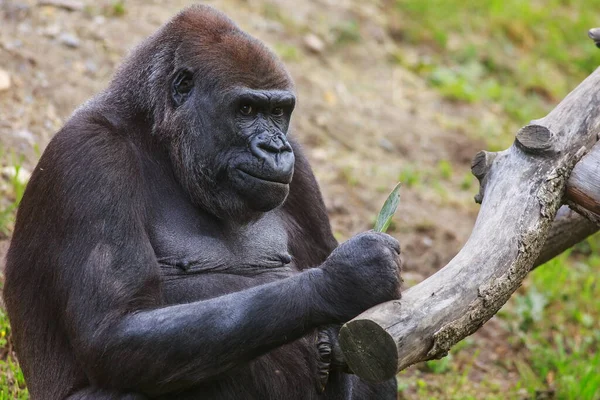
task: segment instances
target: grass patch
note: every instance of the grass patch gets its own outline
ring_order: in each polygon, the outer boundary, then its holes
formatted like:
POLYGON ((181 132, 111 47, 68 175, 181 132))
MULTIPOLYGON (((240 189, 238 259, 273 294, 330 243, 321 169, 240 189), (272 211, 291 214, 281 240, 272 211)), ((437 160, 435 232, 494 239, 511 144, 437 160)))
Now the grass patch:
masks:
MULTIPOLYGON (((528 362, 534 378, 545 386, 546 391, 555 392, 558 399, 600 399, 600 331, 597 324, 600 319, 600 278, 598 278, 598 268, 600 264, 600 235, 594 237, 572 249, 572 258, 567 254, 558 257, 532 272, 527 291, 519 294, 512 299, 512 307, 508 307, 507 318, 509 327, 521 343, 531 353, 528 362)), ((535 395, 537 388, 533 385, 525 385, 531 396, 535 395)))
POLYGON ((280 58, 287 62, 299 62, 302 58, 302 53, 300 49, 293 45, 279 42, 274 44, 274 50, 280 58))
POLYGON ((10 333, 10 325, 6 313, 0 308, 0 352, 1 356, 0 361, 0 400, 25 400, 29 398, 29 395, 25 385, 24 377, 9 343, 10 333))
POLYGON ((391 13, 390 30, 396 40, 409 46, 418 46, 420 58, 406 61, 401 52, 392 58, 422 76, 444 96, 451 100, 469 103, 494 103, 500 106, 500 113, 508 122, 502 142, 509 146, 517 127, 545 114, 600 64, 600 52, 587 37, 587 30, 600 24, 600 0, 556 0, 525 2, 518 0, 487 0, 483 1, 435 0, 425 2, 418 0, 395 0, 391 13))
MULTIPOLYGON (((13 153, 8 154, 0 150, 0 238, 7 238, 12 232, 16 210, 25 190, 28 174, 23 167, 24 157, 13 153)), ((11 345, 10 336, 11 331, 7 315, 4 310, 0 307, 0 400, 24 400, 29 398, 23 374, 19 367, 11 345)), ((0 294, 2 291, 3 277, 0 273, 0 294)))
POLYGON ((333 27, 333 34, 335 38, 334 42, 338 45, 342 45, 359 43, 361 41, 361 37, 360 26, 358 22, 354 20, 348 20, 333 27))

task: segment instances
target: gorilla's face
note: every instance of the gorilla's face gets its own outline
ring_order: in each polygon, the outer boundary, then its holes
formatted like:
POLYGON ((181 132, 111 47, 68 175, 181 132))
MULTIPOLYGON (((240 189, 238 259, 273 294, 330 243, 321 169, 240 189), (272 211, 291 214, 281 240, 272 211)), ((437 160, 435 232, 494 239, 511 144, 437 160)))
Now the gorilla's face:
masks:
POLYGON ((177 177, 195 204, 221 218, 232 218, 244 222, 252 219, 261 213, 272 210, 283 203, 288 195, 294 169, 294 154, 287 137, 291 114, 295 105, 295 95, 289 90, 257 90, 238 86, 227 89, 216 89, 214 85, 207 85, 199 82, 192 72, 185 70, 178 73, 173 80, 172 93, 176 130, 173 134, 171 155, 177 177))

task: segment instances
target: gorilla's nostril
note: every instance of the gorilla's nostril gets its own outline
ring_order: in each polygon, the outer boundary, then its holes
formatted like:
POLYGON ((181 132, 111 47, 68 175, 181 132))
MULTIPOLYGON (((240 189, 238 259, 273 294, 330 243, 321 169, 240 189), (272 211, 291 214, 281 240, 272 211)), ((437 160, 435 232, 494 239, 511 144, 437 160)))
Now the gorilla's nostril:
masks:
POLYGON ((267 142, 262 142, 258 144, 258 148, 262 149, 267 152, 273 153, 277 153, 281 152, 281 147, 277 143, 273 143, 273 141, 269 141, 267 142))
POLYGON ((275 136, 275 137, 260 139, 256 145, 257 148, 267 153, 274 154, 276 155, 288 151, 292 151, 291 147, 285 138, 279 136, 275 136))

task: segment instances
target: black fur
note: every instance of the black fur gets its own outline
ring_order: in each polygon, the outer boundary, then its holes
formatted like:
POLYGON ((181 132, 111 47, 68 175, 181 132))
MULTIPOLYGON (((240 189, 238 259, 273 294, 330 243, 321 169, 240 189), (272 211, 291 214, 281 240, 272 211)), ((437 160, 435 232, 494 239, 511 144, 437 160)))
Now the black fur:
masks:
POLYGON ((342 361, 333 358, 338 325, 375 304, 399 297, 398 243, 387 235, 370 232, 361 234, 338 247, 331 231, 317 183, 299 146, 286 137, 295 100, 292 82, 282 65, 262 44, 239 30, 229 19, 211 8, 199 6, 187 9, 149 38, 127 59, 107 89, 78 109, 47 147, 32 176, 18 212, 16 226, 7 260, 4 297, 12 326, 14 343, 33 400, 67 399, 383 399, 396 398, 395 380, 374 386, 346 373, 342 361))

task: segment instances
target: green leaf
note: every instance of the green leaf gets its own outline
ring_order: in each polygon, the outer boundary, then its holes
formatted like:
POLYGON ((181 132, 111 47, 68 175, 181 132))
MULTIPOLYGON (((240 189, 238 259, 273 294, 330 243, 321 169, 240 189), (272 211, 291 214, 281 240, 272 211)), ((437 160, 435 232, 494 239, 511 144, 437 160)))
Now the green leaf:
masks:
POLYGON ((399 193, 400 189, 401 183, 398 183, 389 195, 377 217, 375 225, 373 230, 380 232, 386 232, 396 211, 400 201, 399 193))

